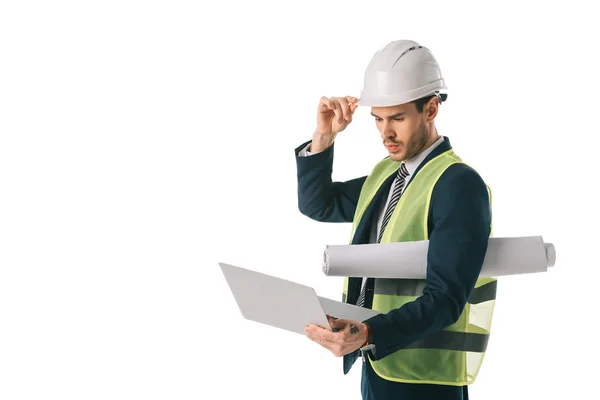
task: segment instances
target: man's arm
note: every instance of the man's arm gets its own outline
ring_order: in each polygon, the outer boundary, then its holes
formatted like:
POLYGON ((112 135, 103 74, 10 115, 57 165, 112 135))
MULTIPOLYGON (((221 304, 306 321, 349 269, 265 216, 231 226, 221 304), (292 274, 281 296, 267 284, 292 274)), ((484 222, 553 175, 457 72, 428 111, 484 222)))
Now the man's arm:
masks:
POLYGON ((375 316, 364 321, 369 327, 375 348, 372 352, 374 361, 380 359, 416 341, 441 330, 456 322, 461 314, 479 276, 487 248, 491 225, 490 205, 487 189, 484 182, 474 170, 463 164, 455 164, 447 169, 434 188, 430 210, 430 224, 432 228, 427 259, 427 279, 423 295, 414 301, 388 313, 375 316))
POLYGON ((334 144, 323 151, 303 157, 298 154, 311 142, 307 142, 295 149, 297 169, 298 189, 298 206, 301 213, 315 220, 323 222, 352 222, 362 186, 367 176, 344 182, 333 182, 331 177, 333 165, 334 144))

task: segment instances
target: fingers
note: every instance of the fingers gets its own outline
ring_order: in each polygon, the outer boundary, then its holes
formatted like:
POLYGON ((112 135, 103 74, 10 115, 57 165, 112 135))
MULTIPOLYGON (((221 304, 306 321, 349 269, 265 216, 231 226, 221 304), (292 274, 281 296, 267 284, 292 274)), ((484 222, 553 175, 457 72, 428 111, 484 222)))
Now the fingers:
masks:
POLYGON ((342 97, 336 97, 328 98, 323 96, 320 100, 320 106, 319 110, 322 112, 333 111, 335 115, 337 124, 342 124, 345 122, 351 122, 352 116, 358 105, 357 104, 358 99, 354 97, 350 96, 342 97))
POLYGON ((332 329, 336 329, 335 325, 336 323, 334 319, 329 315, 326 315, 326 317, 330 326, 332 329))
POLYGON ((329 98, 322 96, 320 102, 320 111, 322 112, 333 111, 335 115, 336 120, 339 124, 343 120, 343 116, 341 107, 335 98, 329 98))
POLYGON ((343 344, 337 341, 333 341, 329 340, 324 336, 324 332, 330 332, 326 329, 315 327, 310 326, 305 328, 306 335, 309 339, 319 344, 326 349, 332 352, 336 357, 340 357, 344 355, 344 349, 343 344))
POLYGON ((328 110, 326 109, 333 110, 334 108, 333 101, 328 98, 324 96, 322 96, 319 104, 321 108, 323 111, 328 110))
POLYGON ((309 325, 305 330, 307 334, 319 340, 329 342, 339 342, 344 334, 340 332, 334 332, 328 329, 324 328, 314 325, 309 325))
POLYGON ((346 120, 349 122, 351 122, 354 111, 358 108, 358 98, 350 96, 346 96, 345 99, 347 100, 349 107, 349 119, 346 120))
POLYGON ((331 101, 333 108, 333 110, 335 114, 336 120, 338 124, 342 124, 344 121, 343 109, 340 103, 336 98, 333 98, 329 101, 331 101))
POLYGON ((348 102, 343 98, 337 98, 335 99, 336 103, 336 107, 338 105, 341 110, 341 119, 338 120, 338 123, 341 124, 349 122, 350 118, 351 118, 351 114, 348 102))
POLYGON ((350 108, 350 116, 352 119, 352 116, 358 107, 358 99, 355 97, 350 96, 346 96, 346 99, 350 108))
POLYGON ((342 346, 336 343, 330 342, 322 342, 315 340, 315 342, 322 346, 324 348, 332 352, 336 357, 340 357, 344 355, 342 346))

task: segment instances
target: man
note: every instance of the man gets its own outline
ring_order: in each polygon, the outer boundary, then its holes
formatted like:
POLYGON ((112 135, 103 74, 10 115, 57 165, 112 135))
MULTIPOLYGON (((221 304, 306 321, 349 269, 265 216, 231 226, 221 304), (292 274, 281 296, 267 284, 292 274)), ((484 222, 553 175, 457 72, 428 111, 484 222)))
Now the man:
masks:
MULTIPOLYGON (((381 313, 364 321, 350 321, 328 317, 332 329, 310 325, 305 328, 307 336, 337 356, 344 356, 344 373, 348 372, 358 357, 362 356, 362 399, 468 399, 467 385, 475 380, 487 345, 496 291, 496 278, 478 279, 491 233, 490 194, 483 180, 453 152, 449 139, 438 134, 435 123, 440 104, 447 99, 446 87, 437 62, 429 50, 413 41, 393 41, 376 53, 367 68, 361 97, 322 97, 318 105, 317 127, 311 140, 296 149, 299 209, 306 216, 322 222, 352 222, 352 244, 377 243, 429 240, 426 280, 355 278, 345 278, 343 301, 376 310, 381 313), (389 156, 377 164, 369 175, 345 182, 331 182, 335 137, 352 122, 353 114, 359 105, 369 106, 389 156)), ((399 271, 403 260, 398 260, 399 271)))

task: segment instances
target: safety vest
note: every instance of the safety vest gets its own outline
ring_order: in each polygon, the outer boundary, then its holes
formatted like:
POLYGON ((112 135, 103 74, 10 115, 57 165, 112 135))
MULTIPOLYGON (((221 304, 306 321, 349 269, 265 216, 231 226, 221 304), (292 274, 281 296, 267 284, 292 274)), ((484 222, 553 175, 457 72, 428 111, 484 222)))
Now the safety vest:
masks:
MULTIPOLYGON (((400 382, 438 384, 460 386, 474 382, 483 360, 489 336, 496 294, 497 278, 479 278, 476 283, 475 287, 461 315, 455 323, 441 331, 409 345, 377 361, 369 360, 374 371, 383 379, 400 382)), ((431 198, 434 187, 439 178, 449 166, 463 161, 450 150, 434 158, 424 165, 406 188, 393 213, 382 237, 381 243, 416 241, 428 240, 428 217, 431 198)), ((425 280, 403 279, 377 279, 375 281, 372 309, 384 314, 420 297, 425 286, 425 280)), ((362 187, 353 222, 352 237, 371 201, 386 179, 397 172, 400 162, 393 161, 388 157, 376 165, 362 187)), ((348 287, 348 278, 344 279, 344 298, 347 299, 348 287)), ((488 186, 488 190, 491 205, 491 192, 488 186)))

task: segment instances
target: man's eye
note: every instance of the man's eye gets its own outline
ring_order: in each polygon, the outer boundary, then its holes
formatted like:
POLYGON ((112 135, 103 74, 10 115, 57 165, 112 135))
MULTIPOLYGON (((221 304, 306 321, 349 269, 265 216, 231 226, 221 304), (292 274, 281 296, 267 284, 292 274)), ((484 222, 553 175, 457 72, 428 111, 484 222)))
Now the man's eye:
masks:
POLYGON ((376 123, 377 122, 381 122, 383 120, 380 118, 375 118, 376 123))
POLYGON ((392 120, 397 121, 402 121, 405 119, 403 118, 395 118, 392 120))

